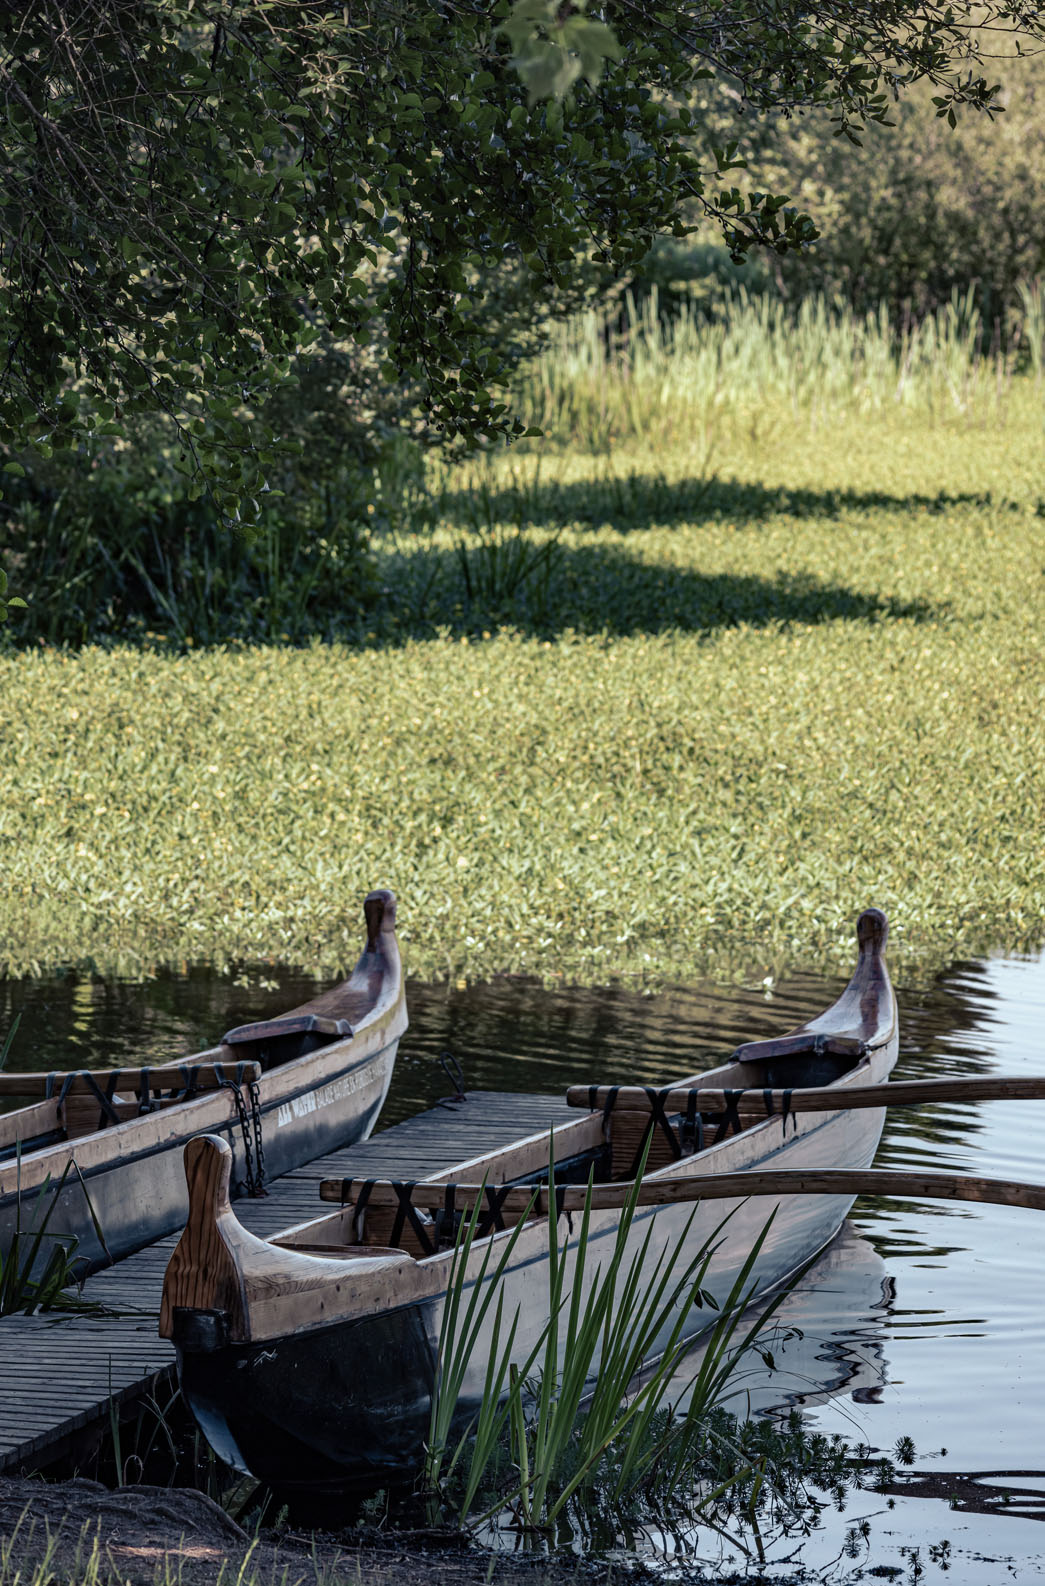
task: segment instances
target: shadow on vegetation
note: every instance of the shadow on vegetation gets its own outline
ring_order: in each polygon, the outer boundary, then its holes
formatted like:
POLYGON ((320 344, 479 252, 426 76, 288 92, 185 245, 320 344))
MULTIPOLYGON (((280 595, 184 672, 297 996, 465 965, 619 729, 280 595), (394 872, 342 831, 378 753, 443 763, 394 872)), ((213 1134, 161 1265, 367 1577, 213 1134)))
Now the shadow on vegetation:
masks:
POLYGON ((837 621, 928 620, 941 617, 943 608, 918 601, 905 601, 823 582, 806 573, 704 574, 694 569, 640 559, 618 546, 571 546, 545 539, 542 560, 514 570, 497 541, 428 553, 384 570, 395 593, 392 634, 385 630, 381 638, 424 637, 438 628, 465 635, 503 624, 532 636, 551 638, 566 631, 626 635, 669 631, 706 632, 742 625, 762 627, 837 621), (467 577, 462 567, 466 556, 471 566, 467 577))
POLYGON ((808 519, 834 518, 850 512, 943 513, 959 507, 984 508, 996 503, 991 492, 971 492, 899 495, 884 491, 791 489, 752 482, 696 476, 670 480, 659 474, 633 473, 618 477, 608 472, 601 479, 570 482, 524 480, 495 490, 449 492, 441 503, 448 518, 466 523, 475 521, 479 502, 484 516, 495 522, 519 523, 521 519, 536 527, 555 528, 588 524, 627 532, 686 522, 725 521, 748 525, 779 515, 808 519))
POLYGON ((699 570, 701 523, 757 524, 776 514, 806 519, 822 536, 844 512, 937 512, 991 501, 989 496, 790 491, 696 476, 672 482, 653 472, 567 483, 525 476, 526 459, 510 483, 478 472, 471 489, 438 493, 413 480, 378 497, 375 512, 365 516, 342 500, 323 525, 270 513, 251 538, 231 534, 197 503, 173 499, 140 521, 129 509, 119 520, 96 503, 77 514, 28 496, 21 504, 18 537, 4 560, 16 588, 25 587, 30 605, 0 631, 0 646, 138 643, 180 649, 218 644, 301 644, 336 641, 363 647, 431 636, 436 631, 473 635, 505 625, 531 635, 705 632, 742 624, 762 626, 831 621, 925 620, 942 609, 836 585, 793 571, 786 556, 768 566, 756 537, 744 555, 751 570, 706 573, 699 570), (659 526, 669 531, 652 541, 628 535, 659 526), (582 532, 609 524, 622 538, 582 532))

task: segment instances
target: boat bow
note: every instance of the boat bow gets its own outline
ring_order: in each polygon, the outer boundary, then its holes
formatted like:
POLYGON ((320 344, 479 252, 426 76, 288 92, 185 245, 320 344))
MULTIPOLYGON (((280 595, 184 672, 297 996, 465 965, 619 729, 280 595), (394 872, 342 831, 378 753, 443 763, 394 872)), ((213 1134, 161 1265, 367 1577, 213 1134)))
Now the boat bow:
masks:
POLYGON ((161 1304, 160 1333, 185 1349, 208 1349, 294 1331, 304 1323, 321 1326, 327 1314, 344 1314, 365 1284, 368 1296, 380 1296, 386 1286, 381 1280, 414 1263, 403 1251, 343 1248, 336 1260, 308 1254, 256 1237, 241 1225, 231 1206, 230 1187, 233 1153, 224 1139, 205 1135, 189 1141, 185 1148, 185 1170, 189 1196, 189 1214, 186 1227, 168 1265, 161 1304))

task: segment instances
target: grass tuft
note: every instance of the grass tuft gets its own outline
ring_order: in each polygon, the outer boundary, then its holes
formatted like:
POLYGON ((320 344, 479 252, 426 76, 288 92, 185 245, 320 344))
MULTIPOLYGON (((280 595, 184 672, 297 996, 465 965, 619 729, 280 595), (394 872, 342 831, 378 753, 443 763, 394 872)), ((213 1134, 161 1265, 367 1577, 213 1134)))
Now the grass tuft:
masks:
POLYGON ((15 1227, 8 1246, 0 1251, 0 1317, 15 1314, 31 1315, 55 1309, 77 1308, 77 1301, 66 1292, 77 1280, 79 1268, 75 1255, 78 1240, 72 1235, 59 1236, 49 1232, 49 1224, 73 1164, 68 1162, 54 1185, 49 1175, 34 1193, 23 1195, 19 1184, 16 1199, 15 1227))

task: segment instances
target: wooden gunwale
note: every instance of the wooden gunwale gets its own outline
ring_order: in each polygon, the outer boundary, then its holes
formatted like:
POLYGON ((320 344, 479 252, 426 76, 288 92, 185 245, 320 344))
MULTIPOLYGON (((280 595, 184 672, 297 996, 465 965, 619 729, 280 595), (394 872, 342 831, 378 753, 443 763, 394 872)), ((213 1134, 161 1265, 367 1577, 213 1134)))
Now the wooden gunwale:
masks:
MULTIPOLYGON (((111 1082, 114 1094, 140 1093, 142 1076, 146 1074, 154 1081, 158 1078, 160 1083, 156 1088, 163 1088, 163 1081, 169 1078, 171 1089, 177 1089, 173 1082, 177 1079, 191 1080, 196 1092, 207 1092, 220 1088, 228 1077, 226 1069, 246 1069, 245 1078, 259 1079, 263 1070, 257 1063, 215 1062, 194 1058, 141 1069, 126 1069, 59 1072, 0 1073, 0 1095, 36 1096, 49 1101, 60 1087, 66 1096, 89 1098, 96 1095, 96 1087, 102 1087, 111 1082)), ((18 1110, 3 1116, 18 1116, 18 1110)))
MULTIPOLYGON (((593 1211, 624 1209, 633 1195, 639 1208, 654 1208, 682 1202, 796 1194, 811 1195, 896 1196, 945 1199, 1045 1210, 1045 1184, 968 1175, 882 1169, 784 1169, 681 1176, 665 1170, 637 1181, 588 1187, 579 1185, 560 1186, 552 1197, 546 1186, 510 1186, 497 1205, 505 1220, 526 1217, 546 1219, 553 1205, 558 1215, 582 1212, 588 1204, 593 1211)), ((411 1194, 414 1206, 420 1210, 442 1210, 446 1188, 453 1188, 457 1211, 467 1211, 485 1200, 487 1185, 453 1180, 450 1185, 418 1183, 411 1194)), ((393 1181, 372 1181, 367 1202, 370 1207, 396 1207, 400 1186, 393 1181)), ((341 1250, 342 1256, 373 1254, 371 1247, 360 1245, 341 1250)), ((316 1244, 313 1250, 332 1254, 332 1248, 316 1244)))
POLYGON ((1045 1099, 1045 1078, 1039 1076, 991 1076, 889 1082, 886 1086, 859 1086, 854 1082, 844 1089, 838 1081, 827 1087, 776 1089, 745 1087, 736 1090, 701 1085, 660 1090, 652 1099, 647 1088, 570 1086, 567 1092, 567 1105, 591 1109, 592 1099, 596 1110, 613 1100, 620 1109, 649 1113, 658 1103, 668 1113, 683 1113, 693 1098, 704 1118, 726 1116, 727 1104, 737 1104, 741 1118, 750 1113, 755 1122, 792 1112, 827 1112, 850 1108, 922 1106, 927 1104, 968 1101, 1045 1099))

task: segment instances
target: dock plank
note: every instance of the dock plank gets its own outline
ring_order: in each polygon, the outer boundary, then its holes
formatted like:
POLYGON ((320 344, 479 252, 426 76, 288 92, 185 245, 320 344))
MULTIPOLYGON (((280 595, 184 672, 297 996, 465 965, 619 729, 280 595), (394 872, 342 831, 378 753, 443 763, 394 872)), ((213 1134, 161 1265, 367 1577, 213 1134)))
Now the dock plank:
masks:
MULTIPOLYGON (((6 1317, 0 1321, 0 1472, 39 1467, 60 1456, 69 1439, 89 1427, 108 1427, 112 1397, 122 1408, 174 1384, 174 1349, 155 1332, 164 1273, 178 1236, 170 1235, 88 1279, 83 1297, 104 1307, 104 1314, 89 1312, 6 1317)), ((263 1238, 329 1211, 318 1198, 318 1182, 325 1178, 422 1178, 533 1133, 560 1127, 578 1115, 558 1097, 475 1091, 462 1104, 443 1103, 356 1144, 325 1155, 272 1182, 265 1198, 237 1200, 236 1213, 246 1227, 263 1238)))

